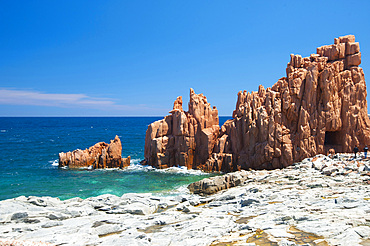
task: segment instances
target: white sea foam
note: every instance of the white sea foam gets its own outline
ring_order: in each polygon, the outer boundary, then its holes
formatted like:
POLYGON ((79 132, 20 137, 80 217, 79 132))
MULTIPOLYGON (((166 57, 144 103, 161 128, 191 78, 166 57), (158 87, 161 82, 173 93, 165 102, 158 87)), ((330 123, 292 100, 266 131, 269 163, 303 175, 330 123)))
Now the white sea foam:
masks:
POLYGON ((190 194, 190 192, 188 188, 187 189, 187 185, 183 185, 178 187, 169 193, 173 194, 190 194))
MULTIPOLYGON (((187 169, 185 166, 173 167, 168 168, 164 169, 157 169, 151 166, 145 165, 140 165, 141 159, 132 159, 130 165, 122 170, 118 168, 117 168, 95 169, 94 171, 113 171, 134 172, 156 172, 174 174, 196 175, 208 175, 208 173, 206 173, 200 170, 187 169)), ((59 166, 59 161, 57 158, 56 160, 50 161, 49 162, 53 166, 59 166)), ((88 167, 82 167, 78 169, 82 170, 93 170, 92 166, 88 167)), ((63 167, 61 168, 68 169, 68 167, 67 167, 63 167)))
POLYGON ((125 168, 124 170, 127 171, 151 171, 165 173, 181 174, 194 175, 206 175, 209 173, 206 173, 200 170, 186 169, 188 168, 184 166, 165 168, 167 169, 157 169, 151 166, 144 166, 138 163, 136 164, 132 161, 131 165, 125 168))
POLYGON ((152 171, 156 169, 150 166, 144 166, 140 164, 132 164, 129 166, 124 168, 124 171, 145 171, 143 172, 152 171))
POLYGON ((4 133, 8 131, 6 130, 0 130, 0 132, 4 133))
POLYGON ((103 172, 116 171, 122 171, 121 169, 117 168, 111 168, 97 169, 93 169, 93 166, 88 166, 90 167, 84 167, 79 169, 91 170, 103 172))
POLYGON ((141 160, 142 159, 131 159, 130 163, 132 164, 130 165, 135 164, 140 164, 141 160))
POLYGON ((158 169, 157 168, 158 172, 173 173, 185 174, 198 175, 206 175, 209 173, 206 173, 200 170, 188 169, 184 166, 180 166, 178 167, 172 167, 164 169, 158 169))
POLYGON ((186 187, 189 185, 180 185, 182 186, 178 186, 172 189, 162 191, 154 193, 152 193, 158 196, 172 196, 185 195, 189 195, 191 194, 188 188, 186 187))
POLYGON ((50 162, 52 166, 58 166, 59 164, 59 160, 57 159, 53 161, 49 161, 49 164, 50 162))

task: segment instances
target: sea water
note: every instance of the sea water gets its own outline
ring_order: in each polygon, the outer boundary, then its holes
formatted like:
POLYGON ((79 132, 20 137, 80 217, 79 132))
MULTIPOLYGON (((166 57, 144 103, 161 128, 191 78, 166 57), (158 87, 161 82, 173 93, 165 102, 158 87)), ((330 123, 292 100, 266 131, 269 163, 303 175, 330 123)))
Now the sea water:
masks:
MULTIPOLYGON (((105 194, 112 194, 120 196, 126 193, 147 193, 172 194, 181 193, 186 185, 210 176, 209 174, 194 170, 187 170, 181 167, 162 170, 140 165, 140 161, 144 159, 144 147, 146 130, 149 124, 163 117, 13 117, 0 117, 0 200, 22 196, 51 196, 66 199, 77 197, 85 198, 105 194), (84 149, 102 141, 109 143, 114 138, 116 134, 120 137, 122 144, 122 157, 131 156, 131 166, 123 170, 116 169, 106 170, 66 169, 58 168, 58 153, 72 151, 76 149, 84 149)), ((229 118, 220 117, 221 124, 229 118)))

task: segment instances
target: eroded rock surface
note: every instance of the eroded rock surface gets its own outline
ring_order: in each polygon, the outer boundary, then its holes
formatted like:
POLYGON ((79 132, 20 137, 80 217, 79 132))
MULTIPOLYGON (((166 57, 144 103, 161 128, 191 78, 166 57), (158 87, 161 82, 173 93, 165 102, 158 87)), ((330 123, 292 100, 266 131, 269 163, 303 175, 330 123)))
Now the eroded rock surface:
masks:
POLYGON ((212 108, 203 94, 195 94, 191 88, 190 93, 189 111, 185 112, 182 107, 182 97, 178 97, 174 103, 173 109, 168 116, 161 120, 155 122, 149 125, 146 133, 145 148, 145 155, 146 163, 158 168, 165 168, 175 166, 187 166, 189 169, 199 167, 207 161, 212 153, 219 133, 219 121, 217 107, 212 108))
POLYGON ((189 168, 198 168, 207 171, 223 171, 228 172, 237 170, 282 168, 290 165, 305 158, 326 153, 330 148, 337 152, 350 152, 356 144, 361 150, 365 145, 370 145, 370 121, 367 114, 366 87, 363 69, 357 66, 361 64, 361 55, 359 45, 353 35, 336 38, 333 45, 328 45, 317 48, 317 53, 305 58, 292 54, 286 70, 287 76, 280 79, 270 88, 265 89, 261 84, 258 91, 253 92, 239 91, 236 107, 233 113, 233 119, 229 120, 219 130, 215 118, 218 122, 217 110, 210 110, 210 106, 194 103, 194 92, 189 105, 189 112, 183 112, 181 97, 176 100, 172 114, 163 120, 154 123, 149 126, 146 137, 145 156, 148 164, 158 167, 185 165, 189 168))
MULTIPOLYGON (((157 194, 141 193, 137 194, 129 193, 120 197, 107 194, 86 199, 74 198, 64 201, 50 197, 22 197, 0 201, 0 245, 5 242, 10 242, 14 245, 39 245, 32 242, 40 242, 44 245, 176 245, 254 245, 290 245, 368 245, 370 238, 370 188, 370 160, 359 157, 353 160, 353 155, 336 154, 333 159, 320 155, 282 169, 241 171, 234 181, 243 177, 244 181, 235 187, 206 196, 201 196, 185 192, 177 193, 157 194), (332 168, 333 172, 327 172, 327 168, 332 168)), ((226 175, 220 180, 225 181, 231 174, 226 175)))
POLYGON ((121 158, 122 149, 122 145, 120 140, 117 135, 113 140, 110 141, 110 145, 104 142, 99 142, 87 149, 83 150, 78 149, 71 152, 64 153, 64 152, 59 153, 59 167, 80 168, 84 168, 91 167, 95 169, 106 168, 123 168, 130 165, 130 156, 127 158, 121 158))
POLYGON ((266 169, 285 167, 303 159, 320 153, 324 155, 331 147, 337 152, 350 152, 355 145, 362 147, 370 142, 370 122, 367 114, 366 87, 363 70, 358 66, 361 62, 361 53, 353 35, 349 35, 335 39, 335 44, 317 48, 317 54, 313 54, 309 57, 303 58, 299 55, 291 55, 291 60, 286 68, 287 77, 282 78, 270 88, 259 87, 257 92, 239 92, 236 109, 233 113, 233 120, 226 123, 221 129, 220 138, 226 138, 228 143, 221 153, 233 153, 233 170, 251 168, 266 169))

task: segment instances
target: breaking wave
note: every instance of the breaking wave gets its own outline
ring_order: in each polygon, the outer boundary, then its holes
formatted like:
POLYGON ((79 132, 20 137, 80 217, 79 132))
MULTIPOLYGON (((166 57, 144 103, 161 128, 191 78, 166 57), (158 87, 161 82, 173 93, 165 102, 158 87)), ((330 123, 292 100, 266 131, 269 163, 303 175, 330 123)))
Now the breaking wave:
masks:
MULTIPOLYGON (((158 169, 151 166, 145 165, 140 165, 141 159, 132 159, 131 162, 130 166, 124 168, 124 169, 115 168, 97 169, 93 171, 112 171, 133 172, 155 172, 173 174, 194 175, 209 175, 209 174, 200 170, 188 169, 185 166, 171 167, 164 169, 158 169)), ((52 166, 56 167, 60 164, 59 163, 58 159, 49 162, 52 166)), ((92 170, 92 168, 90 167, 85 167, 81 168, 77 168, 80 170, 92 170)), ((63 167, 63 169, 68 169, 68 167, 63 167)))
POLYGON ((58 159, 51 161, 48 162, 51 163, 52 166, 58 166, 59 165, 59 161, 58 159))

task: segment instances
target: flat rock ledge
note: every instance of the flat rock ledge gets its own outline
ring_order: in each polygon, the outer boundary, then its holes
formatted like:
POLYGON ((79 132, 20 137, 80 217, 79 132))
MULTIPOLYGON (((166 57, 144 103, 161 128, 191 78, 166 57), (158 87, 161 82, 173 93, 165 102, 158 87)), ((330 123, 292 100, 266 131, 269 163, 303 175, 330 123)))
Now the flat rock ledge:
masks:
POLYGON ((179 195, 125 194, 121 197, 107 194, 86 199, 75 198, 63 201, 50 197, 21 197, 0 201, 0 245, 18 245, 10 242, 25 242, 21 245, 95 245, 279 245, 370 245, 370 192, 369 188, 370 178, 369 173, 370 161, 359 158, 353 160, 351 155, 341 154, 331 159, 322 155, 307 159, 287 168, 268 171, 247 171, 231 174, 222 180, 222 176, 206 181, 212 193, 220 189, 217 193, 205 196, 189 193, 179 195), (219 179, 236 187, 223 190, 212 185, 219 179))
MULTIPOLYGON (((349 154, 344 155, 342 154, 337 154, 330 158, 323 155, 318 155, 313 158, 308 158, 302 162, 294 165, 298 167, 303 165, 301 163, 309 163, 308 166, 322 173, 321 174, 334 177, 337 176, 347 175, 352 172, 360 173, 366 177, 370 177, 370 162, 360 157, 355 159, 349 154)), ((187 187, 189 191, 195 194, 206 195, 210 195, 220 191, 241 185, 245 185, 246 183, 256 181, 256 174, 261 172, 252 170, 248 171, 242 170, 223 175, 204 179, 197 182, 192 183, 187 187)), ((276 173, 276 171, 264 171, 268 173, 276 173)), ((287 169, 292 169, 288 167, 287 169)))

